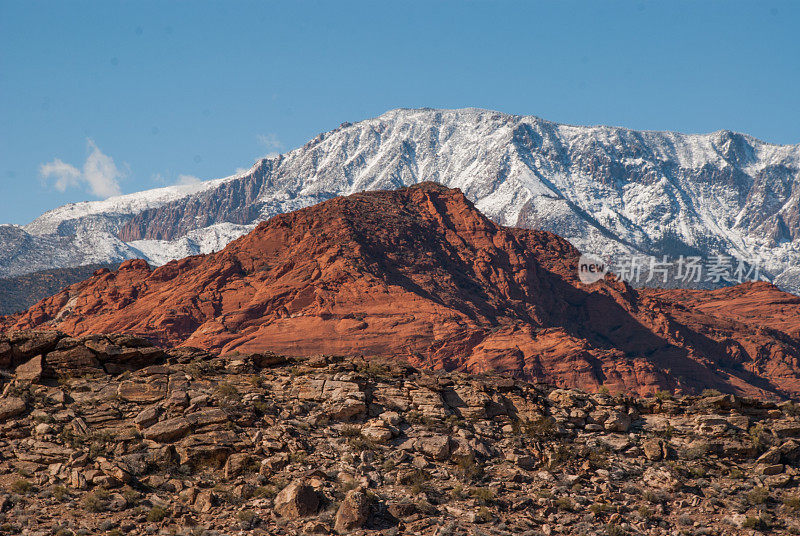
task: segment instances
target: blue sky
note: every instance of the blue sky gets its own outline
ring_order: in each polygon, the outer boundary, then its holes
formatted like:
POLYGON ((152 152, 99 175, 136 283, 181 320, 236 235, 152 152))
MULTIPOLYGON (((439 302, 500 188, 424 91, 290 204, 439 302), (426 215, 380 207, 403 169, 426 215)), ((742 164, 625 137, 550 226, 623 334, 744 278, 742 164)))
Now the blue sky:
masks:
POLYGON ((561 2, 146 2, 41 2, 0 0, 0 222, 23 224, 56 205, 187 181, 225 176, 267 154, 292 149, 345 121, 355 122, 397 107, 481 107, 573 124, 607 124, 643 129, 707 132, 724 128, 749 133, 773 143, 800 143, 800 2, 725 1, 613 2, 609 1, 561 2))

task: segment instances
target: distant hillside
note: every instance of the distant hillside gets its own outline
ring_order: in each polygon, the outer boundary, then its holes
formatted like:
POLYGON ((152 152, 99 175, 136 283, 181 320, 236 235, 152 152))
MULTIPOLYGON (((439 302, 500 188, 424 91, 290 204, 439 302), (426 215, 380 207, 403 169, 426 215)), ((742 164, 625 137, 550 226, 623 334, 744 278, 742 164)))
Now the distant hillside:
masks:
POLYGON ((13 314, 27 309, 42 299, 59 292, 62 288, 89 278, 94 272, 101 268, 117 269, 118 263, 110 264, 93 264, 71 268, 54 269, 27 274, 19 276, 0 279, 0 315, 13 314))

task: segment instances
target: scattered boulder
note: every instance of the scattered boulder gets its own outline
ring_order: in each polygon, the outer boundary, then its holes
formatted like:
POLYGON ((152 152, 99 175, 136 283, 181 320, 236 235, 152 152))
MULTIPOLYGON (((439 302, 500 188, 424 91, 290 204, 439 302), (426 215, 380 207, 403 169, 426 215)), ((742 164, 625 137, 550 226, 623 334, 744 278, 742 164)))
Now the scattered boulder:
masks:
POLYGON ((159 422, 144 430, 142 435, 147 439, 163 443, 173 442, 187 435, 191 428, 189 423, 184 417, 176 417, 159 422))
POLYGON ((366 494, 362 489, 355 489, 347 492, 336 513, 334 528, 339 534, 345 534, 355 529, 363 527, 367 521, 370 509, 370 500, 366 494))
POLYGON ((6 398, 0 399, 0 424, 25 412, 27 405, 23 399, 16 397, 10 397, 6 398))
POLYGON ((450 452, 450 437, 443 435, 437 435, 435 436, 421 438, 417 444, 417 450, 427 456, 435 460, 440 461, 448 459, 450 452))
POLYGON ((315 490, 308 485, 296 481, 291 483, 278 493, 274 501, 274 509, 281 517, 288 518, 295 518, 307 516, 316 512, 319 507, 319 498, 315 490))
POLYGON ((17 366, 15 370, 15 380, 25 383, 33 383, 37 382, 41 379, 45 372, 44 357, 40 354, 17 366))

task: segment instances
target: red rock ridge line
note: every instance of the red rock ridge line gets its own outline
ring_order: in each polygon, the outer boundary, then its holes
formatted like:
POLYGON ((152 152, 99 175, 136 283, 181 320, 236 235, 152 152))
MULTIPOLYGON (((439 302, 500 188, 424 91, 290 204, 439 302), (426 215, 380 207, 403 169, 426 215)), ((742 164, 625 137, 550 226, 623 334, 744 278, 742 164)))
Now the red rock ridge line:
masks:
POLYGON ((566 386, 647 393, 660 389, 691 391, 711 388, 751 395, 786 396, 800 394, 798 323, 800 308, 796 298, 762 282, 716 291, 638 291, 610 278, 586 288, 575 278, 578 253, 568 242, 550 233, 501 227, 486 218, 458 191, 427 183, 399 190, 356 194, 272 218, 218 253, 175 261, 152 271, 143 261, 126 261, 116 273, 104 270, 2 323, 4 328, 54 327, 71 334, 131 332, 165 345, 195 346, 224 353, 270 350, 291 355, 323 353, 395 356, 426 367, 475 371, 495 370, 566 386))

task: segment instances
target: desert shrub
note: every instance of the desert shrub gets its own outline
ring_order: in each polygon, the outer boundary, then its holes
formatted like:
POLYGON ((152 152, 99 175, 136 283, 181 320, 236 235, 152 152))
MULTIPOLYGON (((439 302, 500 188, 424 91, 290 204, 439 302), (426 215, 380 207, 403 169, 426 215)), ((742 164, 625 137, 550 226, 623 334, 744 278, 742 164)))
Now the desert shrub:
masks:
POLYGON ((96 490, 89 493, 83 498, 83 507, 87 512, 96 513, 102 512, 106 510, 107 506, 108 492, 101 490, 96 490))
POLYGON ((275 486, 269 485, 264 486, 260 486, 255 489, 253 496, 255 498, 273 498, 277 495, 278 491, 275 486))
POLYGON ((800 496, 794 495, 796 496, 789 496, 784 499, 783 503, 786 508, 791 511, 796 512, 800 511, 800 496))
POLYGON ((160 522, 167 517, 167 512, 165 508, 156 505, 151 508, 146 517, 147 521, 152 522, 160 522))
POLYGON ((770 520, 767 516, 762 514, 758 516, 748 516, 743 523, 742 527, 748 529, 752 529, 762 531, 770 529, 770 520))
POLYGON ((521 431, 531 438, 540 440, 551 437, 556 432, 556 421, 551 417, 542 416, 533 420, 526 420, 521 423, 521 431))
POLYGON ((258 522, 258 518, 256 514, 251 510, 242 510, 237 513, 237 519, 243 529, 248 529, 254 527, 258 522))
POLYGON ((223 400, 230 401, 234 401, 239 399, 239 392, 237 388, 232 384, 226 381, 221 381, 216 384, 213 391, 215 396, 223 400))
POLYGON ((560 497, 555 502, 555 506, 560 510, 569 512, 574 509, 574 503, 570 498, 566 497, 560 497))
POLYGON ((767 488, 761 487, 760 488, 756 488, 749 492, 746 497, 749 504, 754 505, 759 505, 764 504, 768 501, 770 496, 767 488))
POLYGON ((484 487, 477 487, 479 488, 474 488, 470 491, 470 495, 480 504, 485 506, 490 505, 494 502, 495 497, 495 493, 490 488, 484 487))
POLYGON ((470 456, 471 457, 464 457, 457 460, 456 465, 457 467, 456 472, 457 476, 466 482, 475 482, 483 477, 484 473, 482 465, 476 462, 475 458, 470 456))
POLYGON ((666 428, 661 432, 662 439, 669 440, 673 437, 674 433, 674 428, 671 424, 667 424, 666 428))
POLYGON ((487 523, 493 519, 493 515, 490 509, 485 506, 481 506, 476 513, 476 521, 480 523, 487 523))
POLYGON ((728 473, 728 477, 732 479, 735 479, 740 480, 746 477, 745 472, 740 469, 736 467, 733 467, 729 469, 728 473))
POLYGON ((52 496, 56 501, 61 502, 69 498, 69 491, 65 486, 61 485, 54 485, 50 490, 52 496))
POLYGON ((33 485, 28 481, 24 479, 17 479, 12 483, 11 488, 13 492, 23 495, 26 495, 32 491, 33 485))
POLYGON ((759 451, 765 450, 770 445, 770 439, 769 435, 761 424, 750 427, 748 431, 749 438, 753 446, 759 451))
POLYGON ((609 512, 611 508, 608 504, 604 503, 593 503, 589 508, 590 512, 596 515, 600 515, 609 512))

